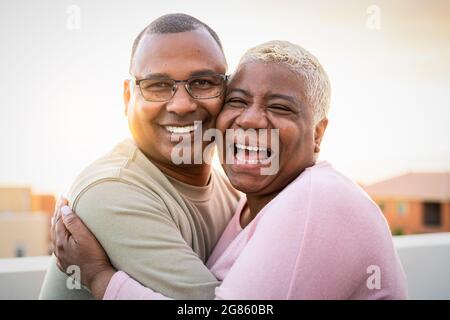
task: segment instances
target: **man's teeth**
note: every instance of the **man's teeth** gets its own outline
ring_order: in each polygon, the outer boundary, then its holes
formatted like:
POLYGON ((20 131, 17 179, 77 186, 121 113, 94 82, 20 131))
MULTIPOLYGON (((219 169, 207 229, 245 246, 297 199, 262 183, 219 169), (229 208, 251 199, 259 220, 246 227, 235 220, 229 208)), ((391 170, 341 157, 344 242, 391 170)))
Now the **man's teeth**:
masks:
POLYGON ((199 125, 197 124, 193 124, 195 125, 185 126, 165 126, 166 130, 167 130, 172 133, 189 133, 196 130, 197 129, 199 125))
POLYGON ((248 146, 240 144, 235 144, 236 148, 240 150, 247 150, 252 151, 263 152, 267 151, 267 148, 265 147, 252 146, 248 146))

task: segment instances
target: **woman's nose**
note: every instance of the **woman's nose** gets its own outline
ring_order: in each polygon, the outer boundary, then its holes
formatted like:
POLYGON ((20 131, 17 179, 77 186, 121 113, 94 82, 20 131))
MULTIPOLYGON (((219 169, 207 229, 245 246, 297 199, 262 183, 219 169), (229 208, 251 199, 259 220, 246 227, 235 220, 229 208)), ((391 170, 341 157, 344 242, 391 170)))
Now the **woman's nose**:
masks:
POLYGON ((243 110, 241 114, 236 118, 236 124, 243 129, 264 129, 268 127, 268 122, 264 111, 260 106, 253 105, 243 110))

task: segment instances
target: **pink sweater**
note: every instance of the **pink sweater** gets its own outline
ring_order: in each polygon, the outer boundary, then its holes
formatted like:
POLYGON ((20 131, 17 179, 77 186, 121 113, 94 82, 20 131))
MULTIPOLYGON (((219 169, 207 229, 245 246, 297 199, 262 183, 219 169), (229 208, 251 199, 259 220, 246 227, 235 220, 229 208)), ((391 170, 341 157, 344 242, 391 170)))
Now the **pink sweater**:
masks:
MULTIPOLYGON (((208 268, 222 283, 216 290, 216 299, 403 299, 407 297, 406 278, 393 244, 387 222, 377 206, 361 188, 335 170, 325 161, 307 169, 266 206, 261 211, 253 221, 242 230, 239 219, 246 200, 242 200, 207 263, 208 268)), ((143 286, 120 270, 112 278, 105 293, 104 299, 170 299, 143 286)))

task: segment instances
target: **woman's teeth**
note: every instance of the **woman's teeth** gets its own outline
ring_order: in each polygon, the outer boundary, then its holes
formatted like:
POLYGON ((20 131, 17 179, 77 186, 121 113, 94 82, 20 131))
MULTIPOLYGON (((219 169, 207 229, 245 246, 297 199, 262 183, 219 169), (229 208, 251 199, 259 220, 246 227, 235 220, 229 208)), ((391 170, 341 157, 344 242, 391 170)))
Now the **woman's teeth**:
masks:
POLYGON ((267 151, 267 148, 265 147, 252 146, 248 146, 241 144, 235 144, 235 145, 238 150, 242 150, 257 151, 267 151))
POLYGON ((199 125, 197 124, 193 124, 195 125, 183 126, 165 126, 165 129, 172 133, 178 133, 176 134, 182 133, 180 134, 189 133, 195 131, 198 127, 199 125))
POLYGON ((252 146, 248 146, 241 144, 235 144, 235 152, 236 158, 239 162, 247 164, 254 164, 267 163, 267 162, 271 156, 271 152, 270 148, 264 147, 252 146))

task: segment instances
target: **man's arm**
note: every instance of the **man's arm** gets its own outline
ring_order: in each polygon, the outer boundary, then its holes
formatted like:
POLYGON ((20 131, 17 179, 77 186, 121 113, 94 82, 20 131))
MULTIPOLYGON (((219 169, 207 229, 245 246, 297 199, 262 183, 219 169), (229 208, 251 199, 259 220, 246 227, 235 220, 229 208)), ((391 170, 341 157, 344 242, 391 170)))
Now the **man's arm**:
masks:
MULTIPOLYGON (((78 196, 72 204, 74 210, 94 234, 107 253, 113 266, 118 269, 123 270, 135 279, 146 286, 151 287, 167 296, 178 299, 208 299, 214 297, 214 289, 219 283, 185 241, 177 225, 167 208, 157 195, 129 184, 118 181, 104 181, 90 187, 78 196)), ((78 298, 80 293, 74 294, 65 287, 67 277, 53 264, 47 275, 41 294, 41 298, 78 298)), ((88 296, 83 293, 82 297, 88 296)))

